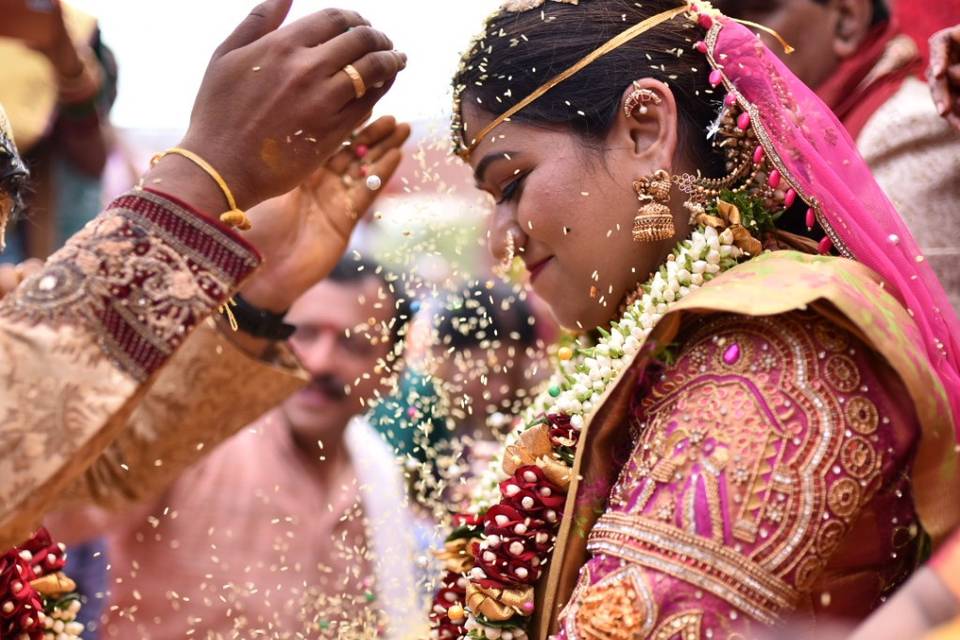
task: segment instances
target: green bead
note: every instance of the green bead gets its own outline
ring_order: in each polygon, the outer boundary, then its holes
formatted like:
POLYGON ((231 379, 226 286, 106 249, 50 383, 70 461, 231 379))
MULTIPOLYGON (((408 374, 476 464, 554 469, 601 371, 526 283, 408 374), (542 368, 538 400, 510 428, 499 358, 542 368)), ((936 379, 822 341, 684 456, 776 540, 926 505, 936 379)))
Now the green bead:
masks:
POLYGON ((369 591, 368 591, 366 592, 365 592, 364 596, 367 602, 370 603, 376 600, 376 596, 373 592, 369 591))
POLYGON ((329 628, 329 622, 326 620, 320 620, 319 622, 318 620, 318 625, 321 630, 325 630, 329 628))
POLYGON ((561 394, 561 390, 559 386, 555 385, 550 387, 548 391, 550 396, 554 398, 556 398, 561 394))

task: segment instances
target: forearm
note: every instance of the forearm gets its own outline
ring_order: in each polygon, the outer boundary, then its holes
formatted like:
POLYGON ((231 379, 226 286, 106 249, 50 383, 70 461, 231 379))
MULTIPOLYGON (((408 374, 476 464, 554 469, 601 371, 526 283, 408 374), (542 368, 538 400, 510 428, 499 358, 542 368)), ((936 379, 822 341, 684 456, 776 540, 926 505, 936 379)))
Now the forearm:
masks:
POLYGON ((0 439, 8 444, 0 468, 6 477, 15 478, 0 495, 0 547, 13 545, 30 532, 67 484, 84 472, 124 429, 126 421, 154 377, 199 323, 215 312, 260 263, 256 253, 240 239, 176 203, 148 193, 130 193, 118 199, 33 275, 0 303, 0 337, 10 381, 0 394, 0 407, 5 417, 0 426, 0 439))

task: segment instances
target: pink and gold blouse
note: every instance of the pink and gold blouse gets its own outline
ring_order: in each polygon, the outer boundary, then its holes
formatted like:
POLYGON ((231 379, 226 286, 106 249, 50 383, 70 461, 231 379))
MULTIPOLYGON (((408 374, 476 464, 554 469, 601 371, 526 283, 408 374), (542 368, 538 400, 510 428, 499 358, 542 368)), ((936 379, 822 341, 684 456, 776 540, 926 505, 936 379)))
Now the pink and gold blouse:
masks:
POLYGON ((746 638, 758 626, 775 624, 788 615, 862 619, 913 572, 933 537, 938 540, 955 516, 948 508, 938 518, 922 520, 919 511, 930 512, 929 484, 915 471, 918 465, 940 464, 940 475, 955 484, 955 451, 937 454, 931 448, 953 441, 921 395, 939 396, 935 380, 913 355, 895 344, 911 332, 906 314, 895 311, 862 267, 834 259, 802 258, 785 253, 733 271, 702 296, 691 295, 684 309, 697 310, 673 321, 670 365, 637 364, 594 417, 579 455, 580 482, 566 508, 550 575, 537 596, 556 617, 539 621, 537 638, 551 633, 561 640, 746 638), (794 299, 793 307, 778 313, 758 313, 810 283, 820 277, 825 288, 794 299), (881 302, 866 308, 869 324, 852 317, 855 298, 869 294, 881 302), (890 343, 878 346, 878 336, 891 335, 890 343), (789 291, 766 290, 777 283, 789 291))

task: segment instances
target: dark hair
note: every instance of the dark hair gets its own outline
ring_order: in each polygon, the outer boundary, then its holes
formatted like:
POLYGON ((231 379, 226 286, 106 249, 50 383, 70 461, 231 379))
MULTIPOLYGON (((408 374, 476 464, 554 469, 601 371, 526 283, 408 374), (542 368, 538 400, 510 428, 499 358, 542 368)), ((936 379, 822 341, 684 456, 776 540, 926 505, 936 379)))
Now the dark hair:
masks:
POLYGON ((383 289, 394 298, 394 314, 390 324, 391 337, 394 342, 402 340, 405 334, 405 328, 412 315, 410 300, 400 278, 382 265, 374 260, 354 252, 341 258, 327 277, 328 281, 340 284, 347 284, 358 283, 369 278, 374 278, 379 281, 383 289))
MULTIPOLYGON (((712 149, 705 133, 720 111, 722 95, 708 84, 709 63, 692 45, 706 36, 705 30, 680 15, 652 29, 587 66, 514 116, 513 120, 568 128, 593 145, 601 142, 616 120, 622 95, 634 80, 644 76, 656 78, 670 86, 678 103, 680 147, 691 152, 693 161, 705 176, 718 177, 726 173, 722 157, 712 149)), ((452 83, 463 104, 470 103, 498 116, 552 78, 630 26, 654 15, 686 4, 678 0, 592 0, 575 5, 547 1, 540 9, 517 12, 498 12, 488 22, 483 35, 466 54, 452 83)), ((471 131, 461 136, 469 143, 471 131)))
POLYGON ((475 282, 465 287, 454 296, 447 308, 439 312, 437 320, 437 339, 439 344, 447 348, 463 349, 482 346, 487 341, 499 341, 503 344, 514 344, 522 350, 535 344, 536 334, 532 321, 532 311, 524 296, 503 284, 495 284, 491 287, 475 282))
MULTIPOLYGON (((888 22, 891 18, 889 9, 885 0, 873 0, 872 5, 872 10, 871 27, 888 22)), ((815 2, 822 5, 826 5, 830 0, 812 0, 815 2)))

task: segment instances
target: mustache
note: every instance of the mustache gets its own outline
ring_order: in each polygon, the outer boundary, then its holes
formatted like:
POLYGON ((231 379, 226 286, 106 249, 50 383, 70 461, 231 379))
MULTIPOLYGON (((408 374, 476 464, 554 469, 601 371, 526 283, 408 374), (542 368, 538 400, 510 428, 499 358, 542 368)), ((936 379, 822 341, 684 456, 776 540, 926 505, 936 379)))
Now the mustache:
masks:
POLYGON ((345 384, 339 377, 333 374, 321 374, 323 375, 314 376, 309 383, 309 387, 314 390, 319 391, 331 398, 336 399, 342 399, 346 397, 345 384))

